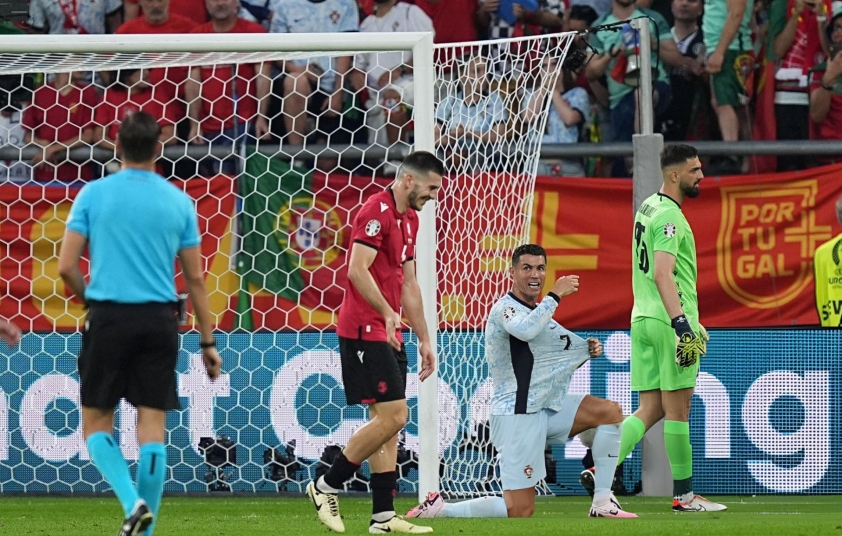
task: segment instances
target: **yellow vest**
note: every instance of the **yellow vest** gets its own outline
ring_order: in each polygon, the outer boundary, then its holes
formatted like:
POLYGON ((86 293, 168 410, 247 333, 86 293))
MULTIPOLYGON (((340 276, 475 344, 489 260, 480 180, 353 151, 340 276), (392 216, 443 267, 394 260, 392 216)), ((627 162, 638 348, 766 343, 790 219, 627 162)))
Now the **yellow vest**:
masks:
POLYGON ((825 243, 815 251, 814 260, 815 287, 816 305, 821 325, 828 327, 842 327, 842 233, 836 237, 825 243))

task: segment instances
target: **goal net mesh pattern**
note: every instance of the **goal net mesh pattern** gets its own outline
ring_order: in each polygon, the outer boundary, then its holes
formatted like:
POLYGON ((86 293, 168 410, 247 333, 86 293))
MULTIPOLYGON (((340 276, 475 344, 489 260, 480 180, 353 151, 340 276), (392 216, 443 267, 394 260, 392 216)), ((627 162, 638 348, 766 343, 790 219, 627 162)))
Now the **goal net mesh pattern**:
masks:
MULTIPOLYGON (((182 409, 168 415, 168 491, 301 491, 308 480, 321 473, 368 415, 365 407, 346 407, 334 325, 342 299, 352 220, 366 198, 389 185, 402 158, 414 145, 414 96, 432 90, 435 102, 436 148, 448 171, 437 205, 438 251, 418 254, 436 255, 439 317, 439 440, 441 488, 452 497, 499 491, 496 460, 488 435, 490 385, 482 349, 482 331, 488 307, 507 290, 506 265, 514 247, 528 238, 532 190, 552 92, 572 35, 560 35, 435 47, 435 84, 413 78, 410 51, 51 54, 0 54, 0 296, 0 315, 19 324, 26 333, 20 347, 0 351, 0 492, 82 492, 108 489, 86 453, 81 427, 76 362, 86 312, 58 276, 58 250, 71 204, 85 182, 104 179, 119 168, 114 144, 121 119, 142 109, 158 119, 164 148, 157 170, 196 201, 210 302, 224 365, 223 376, 213 384, 204 377, 192 315, 183 333, 177 372, 182 409)), ((400 493, 418 490, 418 387, 415 339, 410 337, 407 391, 411 415, 399 446, 400 493)), ((117 408, 116 435, 129 462, 138 459, 134 409, 124 403, 117 408)), ((347 489, 367 490, 368 467, 366 463, 347 489)), ((177 289, 186 288, 179 273, 177 289)))

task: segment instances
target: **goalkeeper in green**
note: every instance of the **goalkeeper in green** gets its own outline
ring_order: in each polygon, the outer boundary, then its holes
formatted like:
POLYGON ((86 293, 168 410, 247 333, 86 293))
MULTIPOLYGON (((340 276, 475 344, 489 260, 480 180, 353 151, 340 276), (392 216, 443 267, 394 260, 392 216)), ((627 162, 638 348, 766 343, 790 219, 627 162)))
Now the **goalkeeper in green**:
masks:
POLYGON ((692 488, 692 451, 689 433, 689 413, 701 357, 706 351, 707 333, 700 323, 696 288, 697 274, 696 252, 693 233, 681 209, 682 201, 699 196, 699 184, 703 177, 696 149, 683 143, 665 146, 661 154, 662 188, 643 202, 636 214, 633 231, 633 284, 634 304, 631 320, 631 390, 639 392, 639 408, 625 420, 622 427, 619 460, 624 460, 650 427, 663 418, 665 446, 670 463, 674 482, 673 510, 681 512, 720 511, 727 508, 694 494, 692 488))

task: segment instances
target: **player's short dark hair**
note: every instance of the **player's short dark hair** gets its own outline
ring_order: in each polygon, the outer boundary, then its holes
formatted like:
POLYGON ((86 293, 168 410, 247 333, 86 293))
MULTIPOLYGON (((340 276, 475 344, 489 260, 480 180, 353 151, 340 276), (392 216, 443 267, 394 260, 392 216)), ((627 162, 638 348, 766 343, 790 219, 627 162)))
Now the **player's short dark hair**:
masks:
POLYGON ((149 113, 139 111, 127 116, 122 122, 119 129, 118 140, 120 142, 123 160, 138 163, 142 163, 154 160, 157 156, 159 138, 161 130, 156 120, 149 113))
POLYGON ((580 20, 585 22, 590 27, 596 20, 599 16, 598 14, 591 6, 579 4, 580 5, 573 5, 570 9, 569 19, 574 20, 580 20))
POLYGON ((404 172, 408 168, 417 173, 422 174, 426 177, 427 174, 432 173, 441 176, 445 174, 445 170, 444 165, 440 159, 433 153, 425 151, 414 151, 406 156, 402 161, 401 168, 404 172))
POLYGON ((545 249, 539 245, 535 244, 525 244, 517 247, 512 254, 512 266, 517 266, 522 256, 526 255, 543 256, 545 263, 547 258, 545 249))
POLYGON ((689 160, 698 156, 698 152, 696 148, 691 145, 676 143, 666 145, 662 151, 660 157, 661 169, 665 169, 679 164, 683 164, 689 160))

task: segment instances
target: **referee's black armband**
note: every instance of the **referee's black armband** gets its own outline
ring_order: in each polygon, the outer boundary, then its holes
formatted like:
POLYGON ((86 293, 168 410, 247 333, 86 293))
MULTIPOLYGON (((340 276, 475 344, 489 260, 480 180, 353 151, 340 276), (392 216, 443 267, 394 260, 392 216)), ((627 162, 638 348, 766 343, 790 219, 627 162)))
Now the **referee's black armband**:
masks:
POLYGON ((215 340, 208 342, 200 342, 200 348, 205 349, 210 348, 214 348, 218 345, 217 344, 215 340))
POLYGON ((552 298, 558 303, 560 303, 560 297, 556 294, 552 292, 548 292, 547 296, 552 298))

